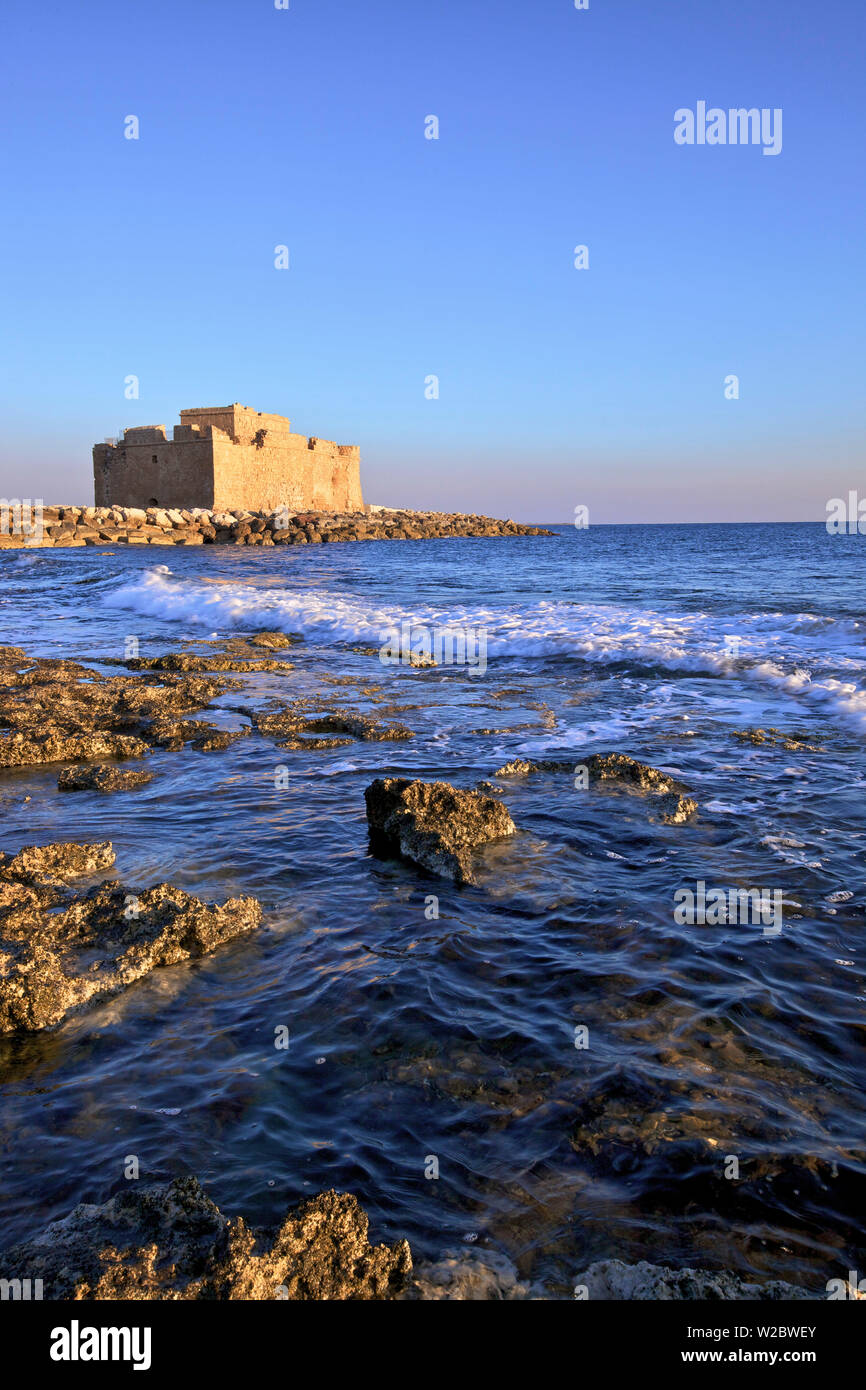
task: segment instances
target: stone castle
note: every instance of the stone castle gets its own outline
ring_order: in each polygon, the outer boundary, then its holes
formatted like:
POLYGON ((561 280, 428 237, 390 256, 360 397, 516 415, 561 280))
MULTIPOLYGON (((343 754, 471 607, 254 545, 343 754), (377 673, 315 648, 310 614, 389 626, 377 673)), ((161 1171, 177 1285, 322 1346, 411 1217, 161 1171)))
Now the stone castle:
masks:
POLYGON ((184 409, 169 441, 164 425, 129 428, 118 441, 93 446, 95 506, 110 506, 265 511, 285 507, 290 511, 361 512, 360 448, 293 433, 288 418, 259 412, 236 403, 225 407, 184 409))

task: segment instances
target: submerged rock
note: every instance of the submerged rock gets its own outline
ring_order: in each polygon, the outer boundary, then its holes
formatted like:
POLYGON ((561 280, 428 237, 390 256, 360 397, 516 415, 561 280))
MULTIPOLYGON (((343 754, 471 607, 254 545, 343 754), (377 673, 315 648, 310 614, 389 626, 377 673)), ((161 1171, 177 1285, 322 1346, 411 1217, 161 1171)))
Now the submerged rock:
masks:
POLYGON ((695 815, 698 809, 697 803, 691 798, 674 791, 661 794, 653 798, 651 806, 653 812, 657 814, 659 820, 664 824, 677 825, 685 823, 695 815))
POLYGON ((506 807, 498 801, 473 791, 459 790, 444 782, 429 783, 396 778, 375 780, 365 791, 367 815, 374 841, 436 874, 463 884, 475 882, 471 866, 472 852, 479 846, 515 833, 516 828, 506 807))
POLYGON ((322 749, 346 746, 353 739, 376 742, 411 739, 413 735, 409 728, 399 723, 385 724, 371 716, 333 712, 309 717, 294 709, 284 709, 280 712, 258 716, 256 720, 257 731, 265 736, 280 739, 278 747, 288 749, 322 749))
POLYGON ((2 1258, 7 1277, 41 1278, 45 1297, 56 1300, 199 1300, 379 1300, 392 1298, 401 1290, 413 1264, 406 1240, 390 1246, 369 1244, 367 1216, 353 1195, 329 1190, 291 1209, 275 1234, 267 1237, 249 1228, 243 1219, 225 1217, 193 1176, 144 1188, 130 1187, 101 1205, 81 1204, 35 1238, 11 1248, 2 1258))
POLYGON ((777 746, 787 751, 821 752, 825 751, 821 746, 810 743, 807 735, 794 733, 790 734, 783 733, 774 727, 770 727, 766 730, 759 728, 734 732, 733 737, 742 742, 748 742, 758 746, 763 745, 777 746))
POLYGON ((627 1264, 616 1259, 597 1262, 575 1277, 575 1287, 586 1290, 585 1297, 591 1300, 671 1301, 676 1300, 805 1300, 820 1298, 820 1294, 777 1280, 757 1285, 729 1271, 706 1271, 689 1268, 677 1269, 647 1263, 627 1264))
POLYGON ((425 1263, 417 1267, 401 1298, 414 1301, 489 1301, 496 1300, 513 1301, 541 1297, 543 1293, 521 1278, 513 1262, 500 1252, 489 1250, 471 1251, 446 1251, 436 1262, 425 1263))
POLYGON ((531 760, 517 759, 505 764, 495 772, 494 777, 525 776, 535 772, 574 775, 585 769, 590 783, 594 780, 619 784, 634 792, 650 794, 650 811, 664 824, 678 825, 687 822, 698 811, 697 802, 683 794, 685 789, 670 775, 626 755, 616 753, 594 754, 582 761, 577 758, 548 760, 531 760))
POLYGON ((124 769, 111 765, 101 765, 91 766, 83 765, 65 769, 59 774, 58 787, 61 791, 95 790, 106 792, 135 789, 148 783, 153 779, 153 773, 142 770, 124 769))
POLYGON ((32 1031, 54 1026, 79 1007, 120 993, 155 968, 203 956, 230 939, 260 925, 262 908, 254 898, 231 899, 222 905, 209 905, 166 882, 136 893, 106 882, 79 898, 56 890, 71 877, 95 873, 114 863, 113 849, 108 842, 96 845, 53 845, 29 848, 0 863, 0 1034, 21 1029, 32 1031))

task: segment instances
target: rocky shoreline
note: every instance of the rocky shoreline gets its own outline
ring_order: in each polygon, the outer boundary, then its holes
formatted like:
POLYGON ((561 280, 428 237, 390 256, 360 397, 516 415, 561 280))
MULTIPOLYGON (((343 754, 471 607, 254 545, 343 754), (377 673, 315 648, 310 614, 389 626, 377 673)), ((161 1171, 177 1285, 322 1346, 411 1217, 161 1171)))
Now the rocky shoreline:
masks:
MULTIPOLYGON (((3 1255, 8 1278, 43 1281, 46 1297, 65 1299, 545 1299, 546 1291, 524 1281, 514 1266, 494 1250, 449 1253, 413 1270, 409 1244, 371 1246, 366 1215, 353 1194, 325 1191, 289 1211, 276 1232, 256 1232, 240 1217, 224 1216, 192 1175, 169 1182, 125 1184, 101 1205, 85 1204, 3 1255)), ((217 698, 257 673, 290 677, 297 644, 277 631, 228 638, 207 654, 177 651, 150 658, 96 659, 96 666, 60 659, 33 658, 17 647, 0 647, 0 770, 56 765, 58 793, 134 794, 157 774, 118 764, 162 753, 218 754, 240 738, 265 739, 281 750, 325 750, 358 742, 400 743, 413 737, 413 729, 344 707, 340 696, 271 699, 265 708, 232 707, 250 722, 228 731, 201 717, 217 698), (123 667, 116 675, 97 667, 123 667)), ((113 846, 107 842, 40 844, 0 854, 0 1033, 9 1037, 55 1029, 67 1019, 132 987, 152 971, 193 961, 263 926, 263 906, 252 896, 209 904, 169 883, 127 887, 104 876, 116 863, 113 846)), ((515 840, 520 833, 502 799, 517 778, 575 776, 573 757, 534 761, 514 758, 473 789, 396 777, 376 778, 365 792, 370 852, 384 858, 400 858, 464 891, 486 891, 477 875, 487 844, 515 840)), ((574 1280, 588 1299, 805 1298, 818 1296, 778 1282, 757 1286, 734 1274, 608 1261, 594 1264, 574 1280)), ((699 813, 685 786, 664 772, 620 753, 594 754, 581 765, 595 794, 614 793, 624 808, 638 800, 667 825, 682 825, 699 813)), ((591 1106, 588 1116, 575 1113, 572 1145, 597 1155, 591 1106)), ((618 1123, 642 1123, 646 1097, 624 1094, 618 1123)))
POLYGON ((190 509, 71 506, 59 505, 5 509, 0 517, 0 549, 33 548, 65 548, 107 544, 164 545, 232 544, 237 545, 299 545, 370 540, 553 535, 544 528, 478 515, 370 507, 355 513, 293 512, 285 508, 268 511, 190 509))

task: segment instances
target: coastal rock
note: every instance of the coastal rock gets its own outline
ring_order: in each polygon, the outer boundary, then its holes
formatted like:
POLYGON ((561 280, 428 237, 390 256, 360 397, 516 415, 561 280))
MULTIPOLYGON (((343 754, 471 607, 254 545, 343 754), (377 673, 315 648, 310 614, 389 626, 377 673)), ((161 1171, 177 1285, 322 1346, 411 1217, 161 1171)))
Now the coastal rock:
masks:
POLYGON ((392 1246, 369 1244, 369 1220, 354 1195, 328 1190, 290 1210, 276 1233, 268 1237, 248 1227, 243 1218, 226 1218, 193 1176, 143 1188, 131 1186, 100 1205, 81 1204, 38 1236, 5 1252, 2 1263, 8 1277, 41 1278, 45 1297, 57 1300, 381 1300, 396 1297, 413 1267, 408 1243, 403 1239, 392 1246))
POLYGON ((102 731, 68 734, 56 727, 39 736, 31 737, 21 732, 13 732, 0 739, 0 767, 24 766, 55 762, 76 762, 89 759, 144 757, 151 750, 140 738, 102 731))
POLYGON ((622 753, 593 754, 582 762, 577 755, 571 759, 541 760, 517 759, 505 764, 495 772, 494 777, 525 776, 535 772, 574 775, 585 767, 589 779, 623 785, 627 790, 650 795, 649 807, 652 818, 669 825, 679 825, 687 822, 698 812, 697 802, 685 795, 682 785, 663 772, 622 753))
POLYGON ((197 751, 218 751, 225 750, 240 739, 249 735, 251 729, 247 726, 236 730, 215 729, 193 740, 192 748, 197 751))
POLYGON ((628 1264, 616 1259, 596 1262, 575 1277, 575 1286, 586 1290, 585 1297, 591 1300, 671 1301, 676 1300, 808 1300, 820 1298, 820 1294, 777 1280, 756 1284, 728 1271, 708 1271, 689 1268, 677 1269, 643 1262, 628 1264))
POLYGON ((98 545, 102 542, 126 544, 181 545, 219 544, 256 545, 330 543, 349 543, 367 540, 531 536, 554 536, 549 529, 475 515, 383 509, 343 514, 310 511, 292 518, 282 510, 253 512, 242 509, 233 512, 213 512, 204 508, 182 509, 114 507, 43 507, 43 527, 36 528, 31 514, 32 532, 16 534, 11 514, 6 530, 0 536, 0 548, 98 545))
POLYGON ((675 791, 659 794, 651 800, 651 811, 656 814, 660 822, 671 825, 684 824, 694 817, 698 810, 697 803, 691 798, 675 791))
POLYGON ((145 670, 206 673, 219 672, 257 672, 284 673, 293 669, 291 664, 281 660, 271 659, 242 659, 219 655, 202 656, 189 653, 170 653, 156 658, 131 658, 125 664, 132 670, 145 670))
POLYGON ((431 783, 394 778, 375 780, 365 791, 366 809, 374 843, 397 853, 436 874, 454 880, 458 885, 475 882, 471 864, 473 851, 484 844, 514 834, 516 828, 507 809, 501 802, 473 791, 459 790, 444 782, 431 783))
POLYGON ((155 968, 203 956, 234 937, 258 927, 262 918, 260 904, 253 898, 232 899, 221 905, 209 905, 166 882, 136 893, 106 882, 79 898, 48 891, 50 885, 64 884, 71 877, 95 873, 115 862, 112 847, 108 842, 96 845, 65 845, 33 846, 0 863, 0 889, 32 883, 33 891, 0 893, 0 1033, 22 1030, 35 1031, 55 1025, 80 1006, 116 995, 155 968))
POLYGON ((135 789, 152 781, 153 773, 144 770, 122 769, 112 765, 101 764, 94 766, 83 765, 64 769, 60 774, 58 780, 58 789, 62 791, 96 790, 106 792, 135 789))
POLYGON ((734 732, 733 737, 742 742, 747 742, 757 746, 767 745, 780 747, 786 751, 821 752, 825 751, 821 746, 810 743, 807 735, 799 734, 786 734, 771 726, 766 730, 759 728, 734 732))
POLYGON ((643 791, 666 793, 682 790, 678 783, 666 773, 641 762, 629 756, 618 753, 592 754, 585 763, 591 779, 613 781, 635 787, 643 791))
POLYGON ((292 645, 294 640, 282 632, 276 631, 261 631, 250 637, 249 641, 254 645, 272 649, 283 649, 292 645))
POLYGON ((332 713, 310 717, 291 709, 285 709, 277 713, 259 716, 256 721, 257 730, 264 736, 282 739, 278 746, 286 749, 325 748, 344 746, 353 739, 377 742, 409 739, 413 737, 412 731, 402 724, 384 724, 370 716, 352 714, 332 713))
POLYGON ((521 1279, 515 1265, 504 1255, 494 1250, 445 1252, 438 1261, 423 1264, 414 1269, 412 1276, 400 1298, 407 1301, 518 1301, 543 1296, 543 1290, 535 1291, 531 1285, 521 1279))
POLYGON ((576 759, 566 760, 529 760, 517 759, 505 764, 494 773, 494 777, 507 776, 526 776, 534 772, 574 774, 579 764, 576 759))
POLYGON ((4 880, 31 883, 37 881, 54 884, 62 884, 76 877, 93 875, 113 866, 115 857, 112 844, 107 841, 89 844, 73 842, 26 846, 12 857, 0 853, 0 875, 4 880))

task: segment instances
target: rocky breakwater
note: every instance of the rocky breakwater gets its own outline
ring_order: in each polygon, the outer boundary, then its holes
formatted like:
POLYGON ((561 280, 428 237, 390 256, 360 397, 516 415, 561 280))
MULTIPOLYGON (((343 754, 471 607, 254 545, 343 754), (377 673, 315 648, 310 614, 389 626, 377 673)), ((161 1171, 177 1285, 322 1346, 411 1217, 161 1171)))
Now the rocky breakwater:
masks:
POLYGON ((7 507, 0 510, 0 548, 63 548, 111 544, 158 545, 234 544, 239 545, 301 545, 369 540, 552 535, 547 529, 479 515, 401 510, 372 507, 358 513, 293 512, 283 508, 267 511, 153 508, 57 506, 7 507))

